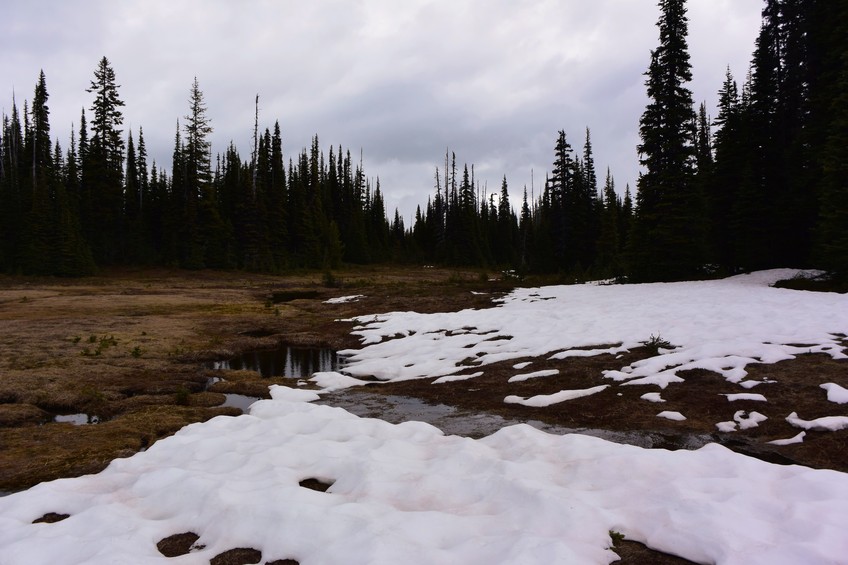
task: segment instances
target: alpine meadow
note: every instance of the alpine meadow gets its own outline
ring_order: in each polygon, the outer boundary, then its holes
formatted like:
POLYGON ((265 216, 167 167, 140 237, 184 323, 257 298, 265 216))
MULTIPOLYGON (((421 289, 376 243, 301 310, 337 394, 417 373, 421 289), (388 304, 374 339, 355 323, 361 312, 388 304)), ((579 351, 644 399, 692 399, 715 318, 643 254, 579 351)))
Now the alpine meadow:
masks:
POLYGON ((81 0, 78 6, 15 6, 1 29, 0 78, 24 60, 82 60, 67 39, 90 35, 92 44, 121 51, 138 94, 128 99, 119 57, 96 54, 91 75, 56 81, 88 100, 69 129, 54 117, 72 93, 51 91, 49 75, 36 67, 31 98, 13 90, 0 110, 0 557, 1 564, 507 564, 844 564, 848 555, 848 47, 848 0, 760 0, 759 30, 751 29, 747 71, 735 77, 729 61, 710 102, 695 93, 702 60, 692 47, 692 32, 710 15, 710 52, 718 53, 739 21, 724 0, 558 2, 318 1, 311 3, 103 3, 81 0), (350 129, 313 133, 305 147, 292 151, 288 126, 315 110, 350 129), (581 122, 616 109, 586 109, 585 91, 593 104, 639 100, 630 128, 581 122), (647 11, 654 44, 630 73, 631 39, 647 11), (195 64, 174 106, 172 68, 160 68, 162 51, 182 70, 195 64), (248 114, 208 103, 250 90, 248 114), (622 142, 628 146, 635 175, 615 170, 622 142), (393 204, 401 193, 421 198, 409 215, 393 204), (397 179, 400 169, 427 184, 417 193, 397 179), (234 125, 243 135, 221 145, 215 134, 234 125), (523 148, 542 144, 544 171, 523 148), (365 140, 338 142, 335 133, 353 130, 365 140), (571 95, 580 98, 570 116, 560 112, 571 95), (49 47, 23 41, 55 36, 49 47), (556 84, 556 105, 541 97, 556 84), (156 114, 155 128, 134 120, 156 114), (531 182, 513 178, 523 166, 531 182))

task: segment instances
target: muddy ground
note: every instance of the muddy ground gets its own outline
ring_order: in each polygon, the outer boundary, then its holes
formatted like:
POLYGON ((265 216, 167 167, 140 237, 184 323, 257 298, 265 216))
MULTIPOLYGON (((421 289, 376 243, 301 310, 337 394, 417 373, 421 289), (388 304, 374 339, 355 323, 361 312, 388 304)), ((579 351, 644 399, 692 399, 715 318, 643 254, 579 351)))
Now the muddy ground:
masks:
MULTIPOLYGON (((186 425, 220 415, 238 415, 241 410, 221 406, 227 392, 266 397, 269 383, 293 384, 291 378, 264 378, 252 371, 212 371, 208 362, 230 358, 245 351, 274 348, 281 344, 340 349, 358 347, 349 322, 339 321, 353 316, 399 310, 430 312, 492 307, 492 298, 509 291, 516 282, 472 272, 426 268, 372 268, 327 273, 307 273, 278 277, 240 273, 196 272, 156 270, 106 272, 98 277, 71 280, 0 277, 0 491, 18 491, 42 481, 100 471, 114 458, 129 456, 186 425), (55 422, 60 414, 85 414, 100 423, 88 425, 55 422), (326 304, 326 299, 353 294, 365 295, 358 302, 326 304), (224 376, 226 381, 209 384, 212 376, 224 376)), ((677 448, 687 445, 687 438, 720 442, 732 449, 773 462, 848 471, 848 432, 808 432, 804 443, 779 447, 766 442, 798 434, 784 419, 793 411, 805 419, 848 414, 846 407, 828 402, 819 384, 832 381, 848 388, 848 363, 822 355, 809 355, 771 365, 749 366, 751 378, 777 380, 764 391, 769 402, 729 401, 722 394, 741 391, 713 372, 695 370, 680 374, 687 382, 670 385, 662 394, 665 404, 653 404, 638 397, 657 388, 615 385, 598 394, 542 408, 504 404, 505 395, 531 396, 612 383, 601 376, 604 369, 618 369, 650 354, 640 347, 617 359, 609 355, 559 360, 533 359, 532 370, 559 368, 559 375, 507 384, 517 360, 485 366, 483 377, 434 385, 430 379, 367 387, 370 394, 411 396, 471 413, 496 414, 510 421, 534 420, 561 427, 644 432, 653 447, 677 448), (770 417, 757 428, 725 434, 716 432, 716 422, 731 420, 737 410, 760 411, 770 417), (655 417, 660 410, 681 411, 688 419, 677 423, 655 417)), ((619 543, 620 551, 639 563, 640 549, 619 543)), ((527 280, 525 286, 555 281, 527 280)))

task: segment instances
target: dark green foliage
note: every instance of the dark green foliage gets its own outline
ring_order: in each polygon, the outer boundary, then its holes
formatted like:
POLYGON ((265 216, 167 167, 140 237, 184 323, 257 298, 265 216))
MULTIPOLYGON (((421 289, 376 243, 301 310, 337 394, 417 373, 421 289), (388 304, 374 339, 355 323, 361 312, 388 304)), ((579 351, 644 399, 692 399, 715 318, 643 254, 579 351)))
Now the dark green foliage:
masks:
POLYGON ((817 163, 821 171, 821 188, 820 221, 818 225, 816 254, 824 268, 831 270, 839 281, 848 281, 848 38, 848 2, 841 0, 826 4, 818 3, 811 17, 817 32, 813 38, 813 50, 818 59, 820 74, 817 81, 813 82, 811 126, 819 143, 817 163))
POLYGON ((119 98, 115 74, 107 58, 103 56, 94 72, 94 77, 87 91, 95 96, 91 109, 93 116, 91 124, 91 136, 83 155, 83 184, 85 188, 82 194, 82 224, 85 228, 86 239, 90 242, 95 258, 99 264, 114 264, 122 261, 124 230, 123 204, 124 144, 121 127, 123 120, 121 108, 125 105, 119 98))
POLYGON ((332 147, 326 155, 315 135, 309 146, 285 159, 280 125, 260 131, 257 111, 254 148, 245 161, 232 144, 214 159, 208 139, 212 129, 196 78, 189 92, 189 111, 177 126, 170 173, 148 160, 142 130, 122 138, 122 107, 114 72, 106 57, 99 62, 88 92, 94 95, 89 123, 84 112, 66 153, 50 137, 46 82, 41 73, 32 99, 19 115, 15 98, 0 130, 0 270, 7 272, 69 276, 92 274, 96 265, 133 264, 280 272, 293 268, 336 269, 343 263, 410 262, 551 273, 566 281, 627 276, 636 281, 669 280, 775 266, 806 266, 813 258, 839 278, 848 279, 848 101, 847 0, 767 0, 750 73, 740 90, 729 70, 719 92, 718 116, 711 123, 704 106, 692 111, 685 0, 660 0, 659 46, 652 54, 646 82, 649 101, 641 120, 639 152, 643 168, 634 202, 628 185, 621 199, 609 170, 600 194, 589 129, 581 151, 574 152, 563 130, 554 137, 552 168, 540 192, 525 186, 519 213, 512 209, 506 177, 495 192, 476 179, 474 165, 458 166, 456 155, 447 150, 443 168, 435 170, 434 195, 416 213, 409 229, 396 209, 390 222, 379 178, 366 176, 362 157, 354 163, 348 150, 332 147))
POLYGON ((660 0, 661 16, 659 20, 660 45, 652 54, 646 82, 649 103, 640 121, 640 162, 645 168, 639 179, 634 223, 629 250, 629 273, 636 281, 675 280, 696 276, 703 261, 702 203, 694 181, 695 167, 695 120, 691 92, 686 85, 692 78, 686 39, 688 27, 684 0, 660 0))

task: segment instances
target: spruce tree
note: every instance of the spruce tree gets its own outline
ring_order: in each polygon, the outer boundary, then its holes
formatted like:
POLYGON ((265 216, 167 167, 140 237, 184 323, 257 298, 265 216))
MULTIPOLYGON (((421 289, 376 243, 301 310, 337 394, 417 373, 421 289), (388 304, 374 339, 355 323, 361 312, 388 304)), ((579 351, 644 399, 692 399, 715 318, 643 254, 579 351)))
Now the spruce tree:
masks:
POLYGON ((686 39, 688 31, 685 0, 660 0, 661 15, 658 22, 660 45, 652 54, 646 82, 649 103, 640 121, 640 163, 646 170, 639 176, 634 227, 630 243, 629 272, 634 281, 678 280, 696 276, 702 261, 702 229, 700 203, 693 183, 694 161, 694 120, 692 94, 686 85, 692 78, 686 39))
POLYGON ((82 218, 83 224, 91 227, 87 232, 96 260, 101 263, 110 264, 121 261, 122 239, 124 234, 123 217, 123 192, 124 148, 121 126, 123 122, 122 108, 125 103, 119 98, 115 74, 107 58, 103 56, 94 72, 94 78, 86 91, 95 95, 91 110, 93 114, 91 125, 91 135, 83 163, 83 181, 86 186, 83 194, 88 200, 82 204, 82 211, 88 215, 82 218))

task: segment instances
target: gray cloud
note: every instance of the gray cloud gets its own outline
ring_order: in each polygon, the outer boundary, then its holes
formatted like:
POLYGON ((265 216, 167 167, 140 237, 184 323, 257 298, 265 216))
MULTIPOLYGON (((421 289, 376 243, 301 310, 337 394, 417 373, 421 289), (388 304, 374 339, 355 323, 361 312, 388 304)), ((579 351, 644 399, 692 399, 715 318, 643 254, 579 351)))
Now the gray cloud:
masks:
MULTIPOLYGON (((286 152, 293 157, 317 133, 325 147, 342 145, 356 153, 363 149, 367 175, 380 177, 390 210, 397 205, 407 220, 433 191, 433 175, 449 146, 461 163, 474 163, 477 177, 495 191, 506 173, 515 202, 534 171, 537 190, 550 165, 556 132, 564 128, 576 150, 582 146, 586 126, 591 127, 597 168, 610 167, 622 193, 627 182, 634 186, 638 171, 636 150, 638 121, 645 104, 643 73, 657 41, 657 4, 649 0, 470 0, 462 1, 319 0, 308 2, 259 0, 237 3, 215 0, 109 2, 84 0, 75 2, 10 2, 0 28, 0 108, 9 113, 13 88, 19 103, 30 98, 40 69, 46 73, 53 132, 66 146, 71 123, 79 123, 80 109, 92 103, 86 91, 98 59, 105 54, 113 64, 125 103, 125 128, 143 127, 149 150, 160 166, 169 168, 176 120, 186 113, 189 88, 195 75, 203 89, 213 127, 213 151, 223 151, 232 140, 246 157, 251 143, 255 94, 260 93, 261 125, 269 128, 279 119, 286 152)), ((690 48, 695 77, 691 86, 697 99, 713 107, 727 64, 742 81, 758 29, 761 0, 689 0, 690 48)))

